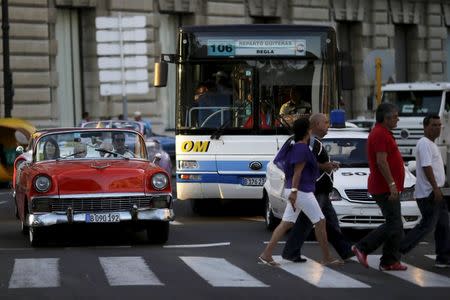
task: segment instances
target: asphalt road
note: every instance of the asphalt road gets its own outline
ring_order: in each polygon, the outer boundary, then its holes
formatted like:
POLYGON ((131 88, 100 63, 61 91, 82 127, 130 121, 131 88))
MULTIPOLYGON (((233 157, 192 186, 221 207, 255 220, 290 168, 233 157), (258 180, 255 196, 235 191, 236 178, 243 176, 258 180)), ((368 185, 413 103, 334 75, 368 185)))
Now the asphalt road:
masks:
MULTIPOLYGON (((37 248, 31 248, 26 237, 19 232, 19 223, 13 215, 12 198, 7 190, 0 190, 0 299, 86 299, 156 299, 160 298, 177 299, 285 299, 290 298, 313 299, 437 299, 450 299, 450 269, 435 269, 432 260, 425 255, 434 255, 434 247, 431 236, 402 260, 411 266, 407 272, 390 273, 377 271, 377 257, 372 257, 375 268, 365 269, 353 260, 339 267, 324 268, 316 263, 320 258, 320 249, 313 240, 304 245, 303 254, 309 258, 306 264, 283 263, 281 269, 258 264, 256 259, 271 236, 251 203, 245 207, 232 203, 220 208, 220 212, 209 216, 193 215, 188 202, 177 201, 175 205, 177 220, 171 224, 169 241, 164 246, 147 244, 145 233, 135 233, 126 228, 112 226, 104 227, 65 227, 49 232, 47 245, 37 248)), ((276 249, 275 254, 280 254, 282 249, 282 243, 276 249)), ((353 240, 360 237, 356 233, 350 233, 353 240)))

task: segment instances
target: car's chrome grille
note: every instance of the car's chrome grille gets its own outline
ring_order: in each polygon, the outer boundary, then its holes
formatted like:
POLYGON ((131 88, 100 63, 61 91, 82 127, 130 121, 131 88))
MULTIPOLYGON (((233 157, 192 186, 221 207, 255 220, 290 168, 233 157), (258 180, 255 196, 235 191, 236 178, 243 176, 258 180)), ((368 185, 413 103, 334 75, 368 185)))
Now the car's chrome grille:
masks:
POLYGON ((152 208, 152 197, 146 196, 132 196, 128 197, 124 197, 113 197, 91 198, 65 198, 61 199, 55 198, 44 198, 34 199, 33 202, 34 207, 38 208, 37 211, 65 212, 70 206, 74 212, 95 212, 124 211, 128 211, 135 205, 139 208, 152 208))
POLYGON ((84 199, 79 199, 75 198, 71 199, 53 199, 51 206, 52 211, 66 211, 68 207, 72 207, 75 212, 83 212, 106 211, 111 211, 130 210, 134 204, 139 208, 149 208, 151 205, 151 197, 132 197, 114 198, 110 198, 84 199))
POLYGON ((347 196, 348 200, 352 201, 353 202, 372 203, 374 203, 374 201, 371 197, 370 199, 368 193, 367 189, 346 189, 345 192, 347 196))
POLYGON ((345 216, 340 219, 341 224, 342 223, 351 224, 381 224, 385 222, 385 220, 383 216, 345 216))
POLYGON ((409 142, 413 142, 415 146, 416 141, 420 139, 424 134, 423 129, 417 128, 397 128, 392 130, 392 131, 394 138, 405 143, 409 142), (402 131, 408 132, 407 133, 407 137, 406 139, 402 138, 402 131))

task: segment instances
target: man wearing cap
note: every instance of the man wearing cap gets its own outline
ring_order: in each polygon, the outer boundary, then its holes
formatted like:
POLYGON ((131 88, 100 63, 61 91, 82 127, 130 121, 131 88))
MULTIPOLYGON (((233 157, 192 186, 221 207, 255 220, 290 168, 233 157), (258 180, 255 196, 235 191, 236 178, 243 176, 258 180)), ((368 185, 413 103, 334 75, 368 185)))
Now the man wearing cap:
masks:
POLYGON ((143 122, 144 124, 144 134, 149 137, 152 135, 151 125, 150 121, 142 119, 142 115, 140 111, 135 111, 134 114, 134 120, 139 122, 143 122))

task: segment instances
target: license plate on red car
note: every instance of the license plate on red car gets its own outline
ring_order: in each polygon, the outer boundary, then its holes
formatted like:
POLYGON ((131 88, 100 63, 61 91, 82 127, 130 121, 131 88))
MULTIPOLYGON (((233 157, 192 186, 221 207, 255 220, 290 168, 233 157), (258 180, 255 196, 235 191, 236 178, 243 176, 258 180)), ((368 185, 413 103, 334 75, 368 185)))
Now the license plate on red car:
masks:
POLYGON ((118 213, 97 213, 91 214, 87 213, 85 219, 86 223, 111 223, 120 222, 120 214, 118 213))

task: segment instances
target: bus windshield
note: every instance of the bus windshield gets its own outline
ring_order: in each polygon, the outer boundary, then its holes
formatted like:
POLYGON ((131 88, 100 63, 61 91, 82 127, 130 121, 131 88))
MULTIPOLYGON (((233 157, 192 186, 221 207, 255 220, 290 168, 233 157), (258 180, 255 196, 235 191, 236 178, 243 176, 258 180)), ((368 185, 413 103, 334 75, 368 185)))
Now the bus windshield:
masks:
POLYGON ((388 102, 396 105, 399 109, 399 116, 425 116, 431 113, 439 113, 442 97, 442 91, 414 91, 383 91, 383 102, 388 102))
POLYGON ((328 105, 328 98, 337 96, 330 92, 331 79, 335 77, 334 68, 330 65, 321 60, 305 59, 249 59, 228 61, 186 63, 180 65, 181 71, 185 76, 180 83, 177 123, 177 129, 216 129, 220 127, 244 131, 252 129, 261 131, 281 128, 283 122, 290 123, 290 118, 309 114, 313 111, 323 111, 323 106, 328 105))

